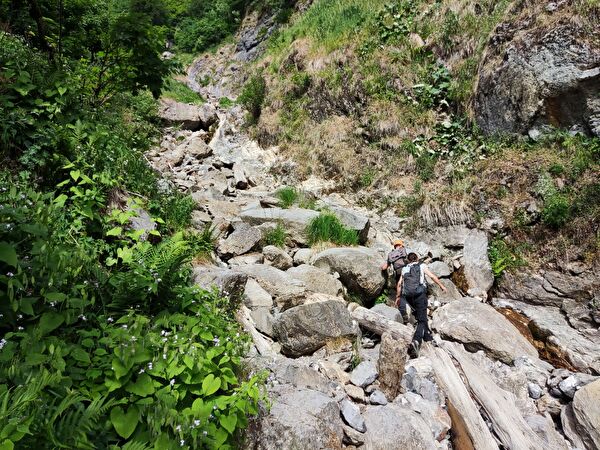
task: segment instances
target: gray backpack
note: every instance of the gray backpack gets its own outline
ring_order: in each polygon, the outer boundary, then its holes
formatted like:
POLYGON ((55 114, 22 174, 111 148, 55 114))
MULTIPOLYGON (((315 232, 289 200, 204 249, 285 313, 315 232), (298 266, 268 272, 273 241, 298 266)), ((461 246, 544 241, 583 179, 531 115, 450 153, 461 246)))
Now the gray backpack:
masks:
POLYGON ((404 247, 400 247, 395 249, 391 251, 388 257, 388 261, 392 264, 395 272, 399 274, 402 269, 406 264, 407 251, 404 247))

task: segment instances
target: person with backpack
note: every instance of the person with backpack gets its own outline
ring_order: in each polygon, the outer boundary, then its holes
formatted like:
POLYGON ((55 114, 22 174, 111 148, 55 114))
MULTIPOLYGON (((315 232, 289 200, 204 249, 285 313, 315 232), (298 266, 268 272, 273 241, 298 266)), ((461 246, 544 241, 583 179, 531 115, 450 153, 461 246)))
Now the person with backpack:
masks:
MULTIPOLYGON (((395 285, 398 290, 398 285, 400 278, 402 269, 406 264, 407 252, 403 240, 397 239, 393 244, 394 248, 388 255, 386 262, 381 267, 382 270, 387 271, 390 265, 393 267, 395 275, 395 285)), ((405 324, 408 322, 408 317, 406 309, 406 300, 400 302, 399 309, 405 324)), ((400 298, 400 291, 397 290, 396 296, 400 298)))
POLYGON ((416 318, 417 323, 410 347, 414 357, 418 357, 422 341, 428 342, 434 340, 428 325, 427 309, 428 305, 426 275, 441 288, 443 292, 447 292, 446 288, 434 274, 429 270, 425 264, 419 263, 417 254, 412 252, 407 255, 408 264, 403 267, 401 271, 401 275, 398 284, 396 304, 400 305, 404 296, 404 302, 410 305, 416 318))

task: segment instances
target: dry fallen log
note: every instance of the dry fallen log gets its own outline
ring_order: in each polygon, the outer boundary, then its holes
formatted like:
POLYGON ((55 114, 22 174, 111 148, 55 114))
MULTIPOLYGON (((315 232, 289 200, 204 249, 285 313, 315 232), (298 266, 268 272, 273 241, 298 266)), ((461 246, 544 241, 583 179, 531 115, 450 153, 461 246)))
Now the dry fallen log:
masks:
POLYGON ((475 400, 482 406, 491 422, 494 431, 504 446, 509 449, 534 450, 539 449, 543 443, 533 430, 527 424, 515 403, 515 398, 513 394, 501 389, 491 377, 474 363, 469 354, 457 344, 447 343, 443 346, 458 363, 466 379, 467 384, 475 400))
POLYGON ((443 349, 426 346, 423 354, 430 358, 438 385, 444 392, 448 400, 448 407, 452 420, 452 429, 454 434, 462 440, 460 448, 483 450, 498 450, 498 446, 480 414, 477 406, 471 397, 451 359, 443 349))
POLYGON ((397 322, 388 319, 380 314, 373 312, 366 308, 362 307, 355 303, 349 303, 348 308, 353 319, 357 321, 359 325, 372 332, 382 336, 384 332, 389 332, 394 339, 402 341, 407 345, 411 342, 413 332, 411 328, 397 322))
POLYGON ((250 310, 243 304, 237 312, 237 320, 251 337, 257 350, 262 356, 273 357, 277 355, 273 348, 271 341, 259 332, 258 332, 250 315, 250 310))

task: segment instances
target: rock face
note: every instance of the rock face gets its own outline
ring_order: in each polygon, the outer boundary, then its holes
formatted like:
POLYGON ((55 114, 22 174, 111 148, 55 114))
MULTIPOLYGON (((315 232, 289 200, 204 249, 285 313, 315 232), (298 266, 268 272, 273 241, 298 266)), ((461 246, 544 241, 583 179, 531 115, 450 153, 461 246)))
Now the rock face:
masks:
POLYGON ((302 449, 327 449, 334 450, 342 447, 343 429, 338 403, 327 395, 310 389, 289 388, 284 386, 271 392, 276 397, 272 400, 273 404, 269 413, 260 419, 255 429, 256 433, 250 432, 248 438, 250 444, 248 448, 261 450, 302 449))
POLYGON ((350 291, 369 299, 374 299, 380 294, 385 284, 385 279, 380 268, 383 258, 374 250, 362 247, 354 247, 350 248, 334 248, 323 251, 316 255, 313 262, 314 266, 338 273, 342 282, 350 291))
POLYGON ((277 303, 283 306, 288 306, 302 303, 306 290, 304 283, 292 277, 286 273, 274 267, 263 264, 256 264, 254 265, 246 265, 238 266, 236 270, 246 274, 249 277, 255 279, 260 286, 276 299, 277 303))
POLYGON ((225 269, 212 266, 196 266, 193 271, 193 276, 194 282, 204 289, 210 290, 216 287, 222 294, 239 300, 243 295, 248 276, 240 271, 225 269))
POLYGON ((325 272, 322 270, 310 265, 302 264, 302 265, 288 269, 287 273, 293 277, 304 282, 308 290, 315 292, 327 294, 335 296, 341 295, 343 291, 343 286, 341 282, 330 274, 325 272))
POLYGON ((432 327, 438 331, 443 337, 463 343, 469 350, 477 350, 482 349, 491 356, 504 362, 510 364, 519 356, 537 357, 537 350, 519 332, 507 319, 491 307, 476 300, 466 298, 462 300, 451 302, 436 310, 433 316, 432 327))
POLYGON ((490 263, 488 257, 488 239, 486 233, 480 230, 470 230, 465 239, 463 251, 464 269, 464 274, 470 288, 475 289, 479 291, 477 295, 486 294, 493 285, 494 279, 490 263))
POLYGON ((227 238, 218 245, 218 250, 221 255, 225 257, 233 257, 245 254, 252 250, 260 241, 262 237, 262 233, 257 228, 249 226, 246 224, 239 224, 236 228, 227 238))
POLYGON ((367 217, 353 210, 337 206, 329 206, 328 208, 339 218, 341 223, 348 228, 357 232, 360 244, 365 244, 368 237, 370 226, 370 222, 367 217))
POLYGON ((576 392, 574 397, 572 406, 577 429, 584 444, 586 449, 590 450, 600 448, 600 379, 585 386, 576 392))
POLYGON ((375 364, 370 361, 363 361, 353 370, 350 376, 350 381, 356 386, 363 387, 363 388, 373 383, 376 379, 378 375, 377 369, 375 364))
POLYGON ((357 331, 343 302, 333 301, 325 301, 297 306, 287 310, 277 317, 273 327, 276 338, 282 346, 282 350, 285 354, 295 357, 312 353, 325 345, 328 341, 339 338, 350 338, 355 335, 357 331))
POLYGON ((389 404, 385 406, 369 406, 363 415, 367 429, 376 431, 366 433, 365 448, 372 450, 405 449, 415 449, 430 450, 437 449, 437 443, 433 437, 428 423, 417 413, 409 409, 396 404, 389 404))
POLYGON ((362 433, 363 433, 367 430, 364 419, 361 416, 359 407, 350 401, 346 399, 340 403, 342 417, 347 424, 354 429, 362 433))
POLYGON ((293 266, 293 261, 291 257, 286 252, 281 249, 277 247, 272 245, 268 245, 263 248, 263 252, 265 263, 281 270, 286 270, 293 266))
POLYGON ((161 99, 159 110, 159 117, 169 125, 174 126, 180 125, 183 129, 195 131, 201 129, 208 130, 210 126, 218 121, 216 110, 212 105, 206 104, 199 106, 182 103, 169 99, 161 99))
MULTIPOLYGON (((533 137, 539 133, 538 129, 548 126, 568 128, 574 127, 600 137, 600 68, 589 63, 600 59, 600 49, 596 41, 583 38, 589 33, 584 21, 595 19, 583 17, 581 21, 569 21, 543 29, 535 28, 538 20, 525 20, 515 23, 505 23, 497 27, 496 35, 491 38, 492 45, 480 71, 475 100, 475 117, 480 128, 487 134, 506 133, 528 133, 533 137)), ((537 15, 549 14, 545 11, 532 13, 537 15)))

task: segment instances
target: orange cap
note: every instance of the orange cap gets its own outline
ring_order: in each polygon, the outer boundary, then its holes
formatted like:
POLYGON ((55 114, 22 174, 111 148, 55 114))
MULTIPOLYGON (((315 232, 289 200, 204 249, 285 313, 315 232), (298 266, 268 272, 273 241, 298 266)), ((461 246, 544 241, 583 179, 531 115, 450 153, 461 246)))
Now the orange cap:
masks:
POLYGON ((394 247, 399 246, 404 246, 404 244, 403 240, 399 239, 397 240, 395 240, 393 244, 394 247))

